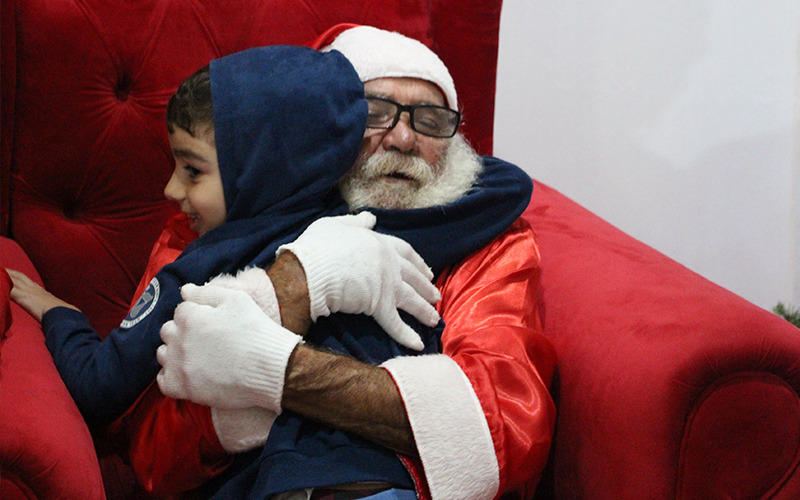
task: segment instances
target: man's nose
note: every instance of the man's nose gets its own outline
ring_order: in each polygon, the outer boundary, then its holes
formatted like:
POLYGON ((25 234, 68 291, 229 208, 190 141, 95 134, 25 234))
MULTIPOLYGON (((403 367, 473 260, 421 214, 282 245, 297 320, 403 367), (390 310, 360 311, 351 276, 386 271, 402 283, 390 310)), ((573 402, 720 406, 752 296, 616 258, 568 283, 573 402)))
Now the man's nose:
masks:
POLYGON ((403 153, 407 153, 413 151, 416 145, 416 132, 411 128, 410 121, 410 116, 407 112, 403 112, 397 123, 393 128, 389 130, 383 140, 384 149, 393 149, 403 153))

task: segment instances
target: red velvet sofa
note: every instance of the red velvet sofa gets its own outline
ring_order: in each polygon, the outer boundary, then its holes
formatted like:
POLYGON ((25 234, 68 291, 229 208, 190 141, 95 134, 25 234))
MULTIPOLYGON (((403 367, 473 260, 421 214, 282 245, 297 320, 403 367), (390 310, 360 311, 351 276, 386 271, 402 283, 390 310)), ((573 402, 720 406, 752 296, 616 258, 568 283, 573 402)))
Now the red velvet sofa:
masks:
MULTIPOLYGON (((256 45, 307 42, 336 22, 354 22, 398 30, 431 44, 451 69, 465 110, 465 133, 480 152, 491 153, 500 0, 240 0, 234 3, 211 0, 2 0, 2 130, 0 186, 0 268, 15 267, 39 277, 51 291, 82 308, 100 332, 110 331, 125 314, 155 236, 175 209, 163 200, 162 189, 172 169, 163 116, 165 103, 180 81, 212 58, 256 45)), ((536 497, 617 499, 692 498, 800 498, 800 397, 800 332, 785 321, 720 288, 624 234, 544 184, 537 183, 526 216, 536 228, 544 256, 539 302, 546 332, 558 351, 559 365, 553 391, 559 410, 555 444, 536 497)), ((90 435, 51 364, 38 325, 8 299, 10 280, 0 269, 0 498, 134 498, 101 436, 90 435)))

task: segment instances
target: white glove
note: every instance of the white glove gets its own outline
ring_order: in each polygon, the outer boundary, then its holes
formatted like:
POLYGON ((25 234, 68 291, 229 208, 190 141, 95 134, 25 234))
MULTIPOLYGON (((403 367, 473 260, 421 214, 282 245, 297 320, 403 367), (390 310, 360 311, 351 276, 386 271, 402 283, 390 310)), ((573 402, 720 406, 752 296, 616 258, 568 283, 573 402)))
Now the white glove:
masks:
POLYGON ((264 445, 272 425, 278 415, 273 411, 258 407, 253 407, 241 409, 224 409, 211 407, 212 423, 223 449, 230 454, 245 452, 264 445))
MULTIPOLYGON (((211 407, 211 416, 214 429, 223 448, 229 454, 242 453, 263 446, 267 439, 272 425, 277 416, 276 412, 259 407, 253 407, 241 409, 227 409, 211 407)), ((218 286, 246 292, 267 315, 277 323, 281 324, 280 311, 273 285, 265 270, 256 267, 240 270, 235 276, 228 274, 222 274, 215 277, 208 282, 208 286, 218 286)))
POLYGON ((238 409, 259 406, 280 413, 283 388, 288 359, 301 338, 270 319, 246 292, 208 285, 200 287, 190 284, 182 286, 182 295, 185 301, 176 307, 174 319, 164 324, 161 330, 162 345, 157 349, 157 358, 162 367, 157 379, 161 391, 168 397, 189 400, 212 407, 238 409))
POLYGON ((257 267, 252 267, 240 271, 234 276, 227 274, 221 274, 211 279, 207 284, 211 286, 219 286, 231 289, 243 291, 249 294, 251 297, 267 315, 278 323, 281 323, 279 306, 273 285, 265 270, 257 267))
POLYGON ((288 250, 298 258, 306 274, 311 306, 311 320, 337 312, 370 315, 396 342, 420 351, 424 346, 418 334, 399 317, 398 308, 406 311, 428 326, 436 326, 439 316, 432 304, 440 300, 440 293, 431 282, 433 274, 423 260, 408 243, 399 238, 371 231, 376 221, 375 215, 368 212, 362 212, 356 215, 323 218, 314 222, 293 242, 279 247, 277 255, 288 250))

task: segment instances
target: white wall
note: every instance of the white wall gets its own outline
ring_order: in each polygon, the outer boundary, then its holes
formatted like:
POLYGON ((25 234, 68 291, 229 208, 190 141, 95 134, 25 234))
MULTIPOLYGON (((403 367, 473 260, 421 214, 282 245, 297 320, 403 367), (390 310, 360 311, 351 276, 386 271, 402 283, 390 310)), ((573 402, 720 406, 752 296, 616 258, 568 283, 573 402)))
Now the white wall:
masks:
POLYGON ((623 230, 720 285, 770 310, 779 302, 800 306, 800 112, 798 88, 800 36, 800 0, 604 0, 567 0, 557 1, 505 0, 501 21, 494 154, 520 165, 534 177, 569 196, 623 230))

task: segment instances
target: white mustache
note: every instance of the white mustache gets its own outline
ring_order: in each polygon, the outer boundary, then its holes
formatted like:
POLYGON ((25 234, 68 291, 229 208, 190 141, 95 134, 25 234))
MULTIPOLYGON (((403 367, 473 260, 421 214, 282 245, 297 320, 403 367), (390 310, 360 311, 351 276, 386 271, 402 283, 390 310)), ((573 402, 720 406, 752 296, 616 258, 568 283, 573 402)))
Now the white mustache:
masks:
POLYGON ((373 178, 396 175, 407 177, 416 180, 418 184, 423 185, 432 182, 435 178, 434 167, 424 160, 418 157, 410 156, 395 152, 387 151, 369 157, 361 166, 362 175, 366 178, 373 178))
POLYGON ((402 209, 427 207, 446 204, 454 201, 469 191, 482 169, 482 161, 461 135, 456 134, 439 163, 432 165, 418 157, 404 154, 394 151, 384 151, 365 158, 361 157, 357 163, 340 182, 341 194, 351 209, 366 207, 402 209), (387 185, 380 180, 388 176, 407 177, 413 180, 413 184, 407 183, 387 185))

